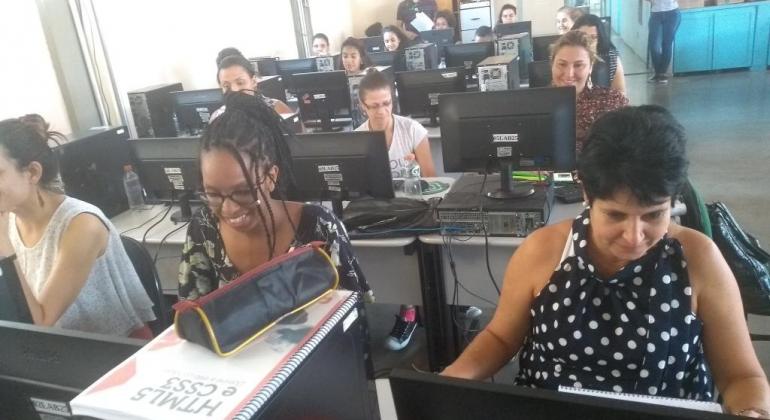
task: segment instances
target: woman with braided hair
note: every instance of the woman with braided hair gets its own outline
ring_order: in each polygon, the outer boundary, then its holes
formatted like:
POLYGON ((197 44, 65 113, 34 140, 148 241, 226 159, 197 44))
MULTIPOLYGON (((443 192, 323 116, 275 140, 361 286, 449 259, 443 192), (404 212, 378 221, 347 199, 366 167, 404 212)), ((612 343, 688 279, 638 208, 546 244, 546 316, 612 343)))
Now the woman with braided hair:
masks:
POLYGON ((291 171, 291 158, 285 137, 292 135, 276 112, 263 101, 254 96, 239 92, 230 92, 225 97, 226 110, 208 126, 201 138, 200 164, 202 179, 201 197, 207 205, 202 207, 190 222, 179 271, 179 299, 196 299, 235 279, 240 275, 296 247, 315 241, 323 241, 338 269, 342 288, 359 291, 370 297, 371 293, 354 255, 344 227, 332 212, 320 206, 287 201, 285 192, 293 182, 291 171))

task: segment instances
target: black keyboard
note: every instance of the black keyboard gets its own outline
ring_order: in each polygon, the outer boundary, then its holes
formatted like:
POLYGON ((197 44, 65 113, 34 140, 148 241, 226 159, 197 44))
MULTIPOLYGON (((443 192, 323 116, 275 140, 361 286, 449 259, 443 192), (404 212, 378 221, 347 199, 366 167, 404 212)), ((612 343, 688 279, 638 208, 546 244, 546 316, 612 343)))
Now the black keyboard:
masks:
POLYGON ((554 195, 560 202, 565 203, 575 203, 583 201, 583 193, 582 189, 579 184, 575 183, 570 183, 568 184, 554 185, 554 195))

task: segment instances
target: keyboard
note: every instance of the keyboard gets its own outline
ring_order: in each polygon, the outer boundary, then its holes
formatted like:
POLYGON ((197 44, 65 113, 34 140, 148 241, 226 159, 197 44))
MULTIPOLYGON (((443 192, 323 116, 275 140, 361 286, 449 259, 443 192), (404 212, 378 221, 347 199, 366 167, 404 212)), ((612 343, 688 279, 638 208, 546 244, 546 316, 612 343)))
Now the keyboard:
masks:
POLYGON ((575 203, 583 201, 583 193, 582 189, 579 184, 575 183, 569 183, 565 184, 558 184, 554 186, 554 195, 556 199, 563 203, 575 203))

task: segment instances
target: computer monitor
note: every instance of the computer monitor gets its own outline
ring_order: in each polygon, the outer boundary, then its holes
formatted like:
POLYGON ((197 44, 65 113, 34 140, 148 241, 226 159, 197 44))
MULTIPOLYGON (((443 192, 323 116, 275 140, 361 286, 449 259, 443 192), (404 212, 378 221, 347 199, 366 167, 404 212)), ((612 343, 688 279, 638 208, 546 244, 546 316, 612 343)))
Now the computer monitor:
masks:
POLYGON ((477 64, 486 58, 495 55, 495 47, 494 42, 485 42, 462 44, 453 45, 445 47, 446 67, 464 67, 466 70, 466 79, 469 79, 476 74, 476 68, 477 64))
POLYGON ((329 72, 299 73, 294 75, 289 90, 296 96, 302 120, 308 125, 318 121, 323 131, 331 131, 350 122, 346 120, 341 124, 338 118, 344 116, 349 117, 351 100, 347 77, 345 71, 333 71, 329 72))
POLYGON ((199 161, 200 141, 199 137, 176 137, 174 138, 144 138, 130 139, 128 143, 135 159, 137 172, 143 187, 147 194, 147 201, 151 203, 176 203, 180 204, 180 210, 171 215, 172 221, 181 222, 189 221, 192 213, 191 201, 196 201, 195 193, 201 190, 201 178, 199 161))
POLYGON ((301 73, 309 73, 317 71, 316 62, 315 58, 304 58, 300 59, 294 59, 280 60, 276 61, 277 74, 282 76, 285 85, 288 89, 291 84, 291 79, 294 74, 301 73))
POLYGON ((445 57, 445 47, 449 45, 454 45, 454 39, 455 33, 454 29, 451 28, 447 29, 440 29, 424 31, 420 31, 420 38, 425 42, 436 44, 438 50, 438 54, 441 58, 445 57))
POLYGON ((108 217, 116 216, 129 208, 123 181, 125 165, 131 163, 128 141, 129 133, 125 126, 87 130, 69 135, 69 141, 55 148, 59 156, 60 172, 66 194, 96 206, 108 217))
POLYGON ((520 21, 518 22, 497 24, 494 28, 495 34, 499 37, 503 36, 516 34, 521 33, 527 33, 532 34, 532 21, 520 21))
POLYGON ((106 373, 140 349, 146 342, 142 340, 102 335, 6 321, 0 321, 0 401, 0 417, 10 419, 70 418, 68 402, 106 373))
POLYGON ((557 34, 555 35, 549 35, 533 37, 532 40, 532 49, 533 61, 543 61, 550 60, 550 49, 551 45, 555 43, 561 36, 557 34))
POLYGON ((0 320, 17 322, 32 323, 33 321, 23 291, 20 278, 17 272, 13 259, 5 258, 0 261, 0 320))
POLYGON ((396 87, 399 93, 398 97, 401 113, 413 117, 430 117, 432 126, 437 124, 439 94, 457 92, 466 92, 465 67, 452 67, 450 68, 396 73, 396 87))
POLYGON ((484 92, 468 92, 442 95, 439 107, 444 167, 446 172, 489 172, 491 164, 496 163, 501 174, 501 189, 488 194, 490 198, 503 199, 526 197, 535 192, 531 185, 522 183, 513 183, 511 175, 513 170, 520 169, 570 171, 575 169, 575 151, 576 95, 574 87, 551 87, 545 88, 484 92))
POLYGON ((603 17, 599 17, 600 21, 604 24, 606 31, 607 35, 611 35, 612 33, 611 17, 609 16, 601 16, 603 17))
POLYGON ((374 53, 369 54, 368 56, 373 66, 390 66, 395 71, 406 71, 406 61, 403 52, 387 51, 386 52, 374 53))
POLYGON ((720 420, 735 417, 724 414, 623 400, 580 395, 550 390, 453 378, 401 369, 394 369, 388 378, 398 419, 444 420, 477 419, 537 420, 605 419, 642 420, 664 420, 687 419, 720 420))
POLYGON ((384 132, 352 132, 303 134, 292 137, 287 137, 292 156, 292 165, 295 184, 289 191, 289 199, 297 201, 331 201, 336 215, 342 218, 342 201, 368 197, 387 199, 394 197, 389 157, 384 132))
POLYGON ((253 65, 259 76, 263 77, 268 76, 277 75, 278 73, 277 64, 278 58, 270 56, 264 56, 262 57, 257 57, 249 58, 249 60, 253 65))
POLYGON ((546 61, 534 61, 529 63, 529 87, 531 88, 546 87, 551 85, 552 77, 550 60, 546 61))
POLYGON ((257 90, 267 97, 280 100, 286 102, 286 89, 284 85, 282 76, 278 75, 266 76, 260 78, 257 84, 257 90))
POLYGON ((365 37, 359 39, 362 41, 366 51, 369 55, 371 53, 375 53, 386 52, 385 48, 384 41, 382 36, 376 36, 372 37, 365 37))
POLYGON ((172 92, 171 95, 174 106, 179 136, 198 136, 208 125, 210 120, 211 114, 223 105, 223 96, 222 89, 210 89, 183 91, 172 92))

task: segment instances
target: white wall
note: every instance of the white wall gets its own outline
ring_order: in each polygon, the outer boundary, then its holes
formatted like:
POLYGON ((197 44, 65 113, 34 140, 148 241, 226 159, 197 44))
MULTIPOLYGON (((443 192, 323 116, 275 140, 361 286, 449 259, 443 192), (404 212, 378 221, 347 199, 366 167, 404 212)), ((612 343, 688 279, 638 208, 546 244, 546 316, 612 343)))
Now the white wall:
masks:
MULTIPOLYGON (((349 36, 354 36, 353 13, 352 0, 309 0, 312 26, 314 33, 323 33, 328 36, 330 43, 330 52, 335 54, 339 52, 341 43, 349 36)), ((363 34, 363 28, 360 33, 363 34)))
POLYGON ((246 57, 272 55, 287 58, 297 58, 297 51, 290 4, 287 0, 221 0, 215 1, 189 0, 134 0, 130 1, 94 0, 96 12, 113 72, 120 100, 127 112, 128 126, 134 126, 126 93, 132 90, 161 83, 182 82, 185 90, 200 89, 216 87, 216 55, 224 47, 237 47, 246 57))
POLYGON ((0 56, 2 60, 0 67, 0 119, 16 117, 30 113, 38 113, 51 123, 52 129, 68 134, 71 130, 68 113, 60 90, 43 30, 36 3, 28 0, 12 0, 0 2, 0 16, 4 16, 0 25, 0 56))
POLYGON ((358 37, 363 37, 365 29, 373 23, 380 22, 385 26, 396 23, 396 13, 399 0, 350 0, 353 29, 353 36, 358 37))

